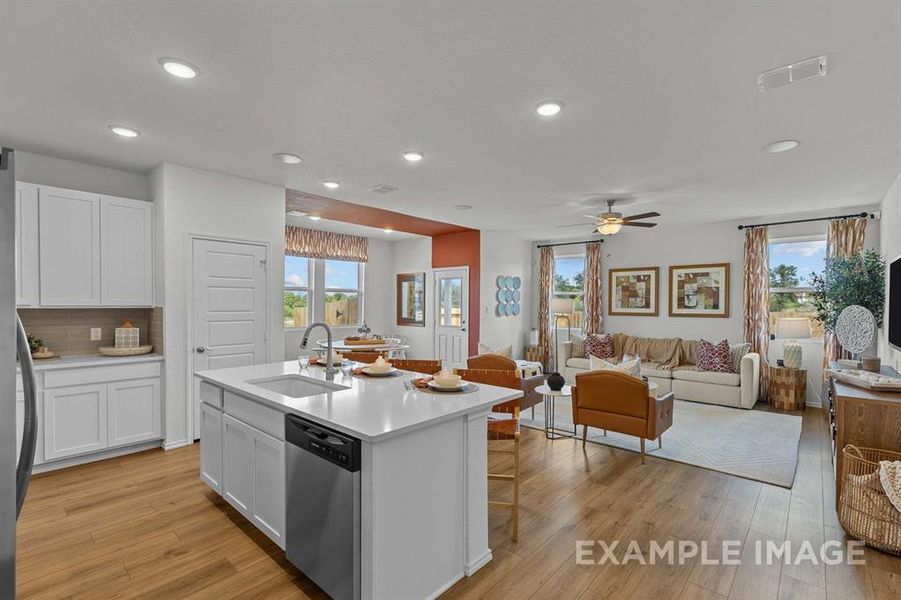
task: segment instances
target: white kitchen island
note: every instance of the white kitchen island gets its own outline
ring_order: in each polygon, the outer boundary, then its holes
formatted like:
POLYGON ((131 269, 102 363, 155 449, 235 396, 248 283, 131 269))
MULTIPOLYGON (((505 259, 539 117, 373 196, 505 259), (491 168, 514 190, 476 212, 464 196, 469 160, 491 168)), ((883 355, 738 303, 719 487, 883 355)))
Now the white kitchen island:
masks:
POLYGON ((402 377, 377 378, 336 375, 334 381, 327 383, 323 367, 311 367, 301 371, 295 361, 200 372, 195 375, 201 380, 201 478, 282 548, 286 548, 286 519, 292 509, 285 501, 285 414, 292 414, 361 440, 360 499, 360 597, 366 599, 416 599, 436 597, 462 577, 470 575, 491 560, 487 520, 487 421, 491 406, 523 395, 519 391, 480 384, 477 391, 466 394, 405 391, 402 377), (328 386, 313 395, 294 397, 315 386, 328 386))

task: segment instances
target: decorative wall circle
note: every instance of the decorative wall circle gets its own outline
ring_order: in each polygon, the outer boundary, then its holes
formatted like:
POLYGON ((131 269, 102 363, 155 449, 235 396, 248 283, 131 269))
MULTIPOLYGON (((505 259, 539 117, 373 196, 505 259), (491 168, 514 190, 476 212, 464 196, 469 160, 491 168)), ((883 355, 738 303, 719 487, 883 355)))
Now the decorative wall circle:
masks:
POLYGON ((860 354, 869 349, 875 339, 876 329, 876 321, 872 313, 864 307, 857 305, 851 305, 842 310, 836 322, 835 331, 836 337, 843 348, 854 354, 860 354))
POLYGON ((518 290, 521 288, 522 281, 520 277, 518 276, 514 276, 513 279, 513 289, 518 290))
POLYGON ((520 312, 521 308, 519 303, 513 303, 512 306, 513 315, 516 316, 520 314, 520 312))
POLYGON ((521 307, 519 303, 522 296, 520 289, 522 285, 522 280, 520 276, 503 275, 499 275, 495 278, 498 289, 495 295, 498 303, 495 308, 496 316, 510 316, 519 315, 521 311, 521 307))

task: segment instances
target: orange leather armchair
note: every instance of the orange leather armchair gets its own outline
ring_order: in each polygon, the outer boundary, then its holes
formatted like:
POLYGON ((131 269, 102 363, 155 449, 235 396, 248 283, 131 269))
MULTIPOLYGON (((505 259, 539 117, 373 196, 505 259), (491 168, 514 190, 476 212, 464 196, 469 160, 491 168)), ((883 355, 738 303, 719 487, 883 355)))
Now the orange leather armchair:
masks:
MULTIPOLYGON (((473 369, 495 371, 507 371, 512 372, 517 370, 517 366, 514 360, 503 356, 492 354, 484 354, 467 358, 467 369, 473 369)), ((544 383, 544 376, 540 374, 529 377, 521 378, 522 388, 524 396, 521 402, 521 409, 531 408, 543 401, 543 396, 534 390, 544 383)))
POLYGON ((587 437, 587 427, 590 426, 639 437, 641 446, 641 462, 645 463, 645 439, 656 439, 662 448, 662 433, 672 426, 674 395, 670 393, 656 398, 650 396, 647 383, 634 377, 621 373, 609 371, 591 371, 576 375, 576 384, 572 387, 573 415, 574 425, 583 424, 583 447, 587 437))

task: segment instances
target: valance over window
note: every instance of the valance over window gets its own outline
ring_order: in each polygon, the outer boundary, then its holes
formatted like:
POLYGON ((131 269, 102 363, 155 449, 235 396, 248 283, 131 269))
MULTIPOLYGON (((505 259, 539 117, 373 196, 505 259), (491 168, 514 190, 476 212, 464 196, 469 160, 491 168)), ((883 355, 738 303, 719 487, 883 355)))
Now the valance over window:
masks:
POLYGON ((309 229, 291 226, 287 226, 285 237, 285 254, 291 256, 324 259, 364 262, 368 262, 368 239, 363 237, 309 229))

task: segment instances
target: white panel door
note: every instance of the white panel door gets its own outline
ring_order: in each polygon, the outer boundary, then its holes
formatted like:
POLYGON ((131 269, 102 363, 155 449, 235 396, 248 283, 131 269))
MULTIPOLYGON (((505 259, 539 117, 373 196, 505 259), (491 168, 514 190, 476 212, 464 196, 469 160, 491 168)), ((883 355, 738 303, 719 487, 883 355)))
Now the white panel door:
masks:
POLYGON ((247 425, 223 413, 222 418, 223 469, 222 484, 222 494, 224 498, 246 517, 252 520, 252 512, 254 487, 253 476, 253 458, 254 430, 247 425))
POLYGON ((285 443, 254 429, 253 448, 253 494, 252 521, 284 550, 285 546, 284 534, 285 528, 285 443))
MULTIPOLYGON (((267 335, 267 294, 266 247, 256 244, 196 239, 193 242, 193 371, 243 366, 264 363, 268 360, 267 335)), ((195 440, 200 434, 200 416, 199 381, 193 382, 194 434, 195 440)))
POLYGON ((112 447, 161 438, 161 411, 160 378, 150 378, 118 382, 108 384, 108 446, 112 447))
POLYGON ((150 202, 103 196, 100 204, 101 216, 101 300, 104 305, 123 306, 151 306, 153 302, 153 257, 152 236, 153 206, 150 202))
POLYGON ((201 436, 200 440, 201 450, 201 480, 222 495, 223 439, 223 415, 221 411, 205 403, 201 403, 201 436))
POLYGON ((58 306, 99 305, 101 300, 100 243, 100 196, 86 193, 41 186, 39 190, 39 233, 40 304, 47 306, 58 306))
POLYGON ((436 357, 441 360, 446 368, 465 367, 468 354, 468 269, 464 268, 444 269, 434 271, 435 285, 435 319, 434 332, 436 357))
POLYGON ((53 389, 44 391, 44 413, 45 425, 44 429, 45 459, 50 460, 104 449, 108 446, 107 431, 107 384, 94 384, 53 389))
POLYGON ((39 304, 39 278, 38 255, 39 251, 38 212, 38 187, 32 184, 17 182, 15 198, 16 219, 15 224, 16 246, 15 268, 16 286, 16 305, 21 306, 35 306, 39 304))

